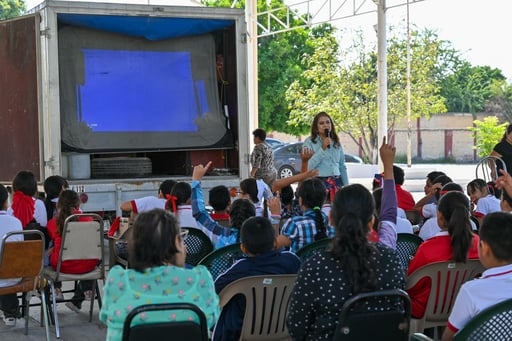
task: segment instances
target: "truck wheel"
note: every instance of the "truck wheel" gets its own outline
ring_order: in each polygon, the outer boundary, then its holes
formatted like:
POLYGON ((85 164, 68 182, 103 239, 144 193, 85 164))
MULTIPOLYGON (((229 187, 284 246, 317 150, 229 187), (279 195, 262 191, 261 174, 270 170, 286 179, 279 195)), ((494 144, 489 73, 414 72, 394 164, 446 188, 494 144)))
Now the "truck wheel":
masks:
POLYGON ((279 178, 285 178, 290 177, 294 175, 295 171, 291 166, 283 166, 279 169, 279 173, 278 171, 279 178))

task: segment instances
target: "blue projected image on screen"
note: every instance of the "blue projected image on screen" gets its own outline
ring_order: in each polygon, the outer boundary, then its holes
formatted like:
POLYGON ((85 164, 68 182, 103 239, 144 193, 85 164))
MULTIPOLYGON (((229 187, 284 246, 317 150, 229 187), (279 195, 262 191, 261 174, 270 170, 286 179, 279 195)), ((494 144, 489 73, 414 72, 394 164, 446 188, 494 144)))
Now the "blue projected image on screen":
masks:
POLYGON ((77 90, 77 110, 79 122, 86 122, 94 132, 104 132, 181 131, 198 131, 194 120, 200 116, 196 99, 198 95, 203 114, 208 108, 206 95, 200 81, 195 81, 200 89, 195 89, 192 75, 190 53, 184 52, 137 51, 115 50, 101 50, 83 49, 85 81, 77 90))

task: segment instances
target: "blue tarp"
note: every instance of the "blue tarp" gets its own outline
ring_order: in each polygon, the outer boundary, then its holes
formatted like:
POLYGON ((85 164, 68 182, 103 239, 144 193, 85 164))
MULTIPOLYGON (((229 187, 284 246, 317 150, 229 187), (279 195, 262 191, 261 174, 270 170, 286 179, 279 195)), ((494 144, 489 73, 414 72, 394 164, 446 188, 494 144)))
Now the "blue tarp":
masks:
POLYGON ((218 30, 233 25, 233 20, 227 20, 196 18, 172 18, 152 17, 130 16, 100 15, 65 14, 58 14, 58 22, 66 24, 122 34, 137 37, 143 37, 149 40, 160 40, 192 35, 198 35, 218 30))

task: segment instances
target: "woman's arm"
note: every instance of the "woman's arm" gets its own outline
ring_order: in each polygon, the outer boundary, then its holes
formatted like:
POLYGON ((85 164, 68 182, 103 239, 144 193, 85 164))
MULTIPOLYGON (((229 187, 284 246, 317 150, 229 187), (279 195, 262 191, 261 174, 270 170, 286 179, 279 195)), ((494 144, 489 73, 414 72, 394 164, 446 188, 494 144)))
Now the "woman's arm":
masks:
POLYGON ((338 164, 340 175, 340 177, 343 183, 343 186, 345 186, 349 184, 349 182, 346 165, 345 164, 345 158, 343 149, 341 145, 339 146, 340 150, 339 165, 338 164))

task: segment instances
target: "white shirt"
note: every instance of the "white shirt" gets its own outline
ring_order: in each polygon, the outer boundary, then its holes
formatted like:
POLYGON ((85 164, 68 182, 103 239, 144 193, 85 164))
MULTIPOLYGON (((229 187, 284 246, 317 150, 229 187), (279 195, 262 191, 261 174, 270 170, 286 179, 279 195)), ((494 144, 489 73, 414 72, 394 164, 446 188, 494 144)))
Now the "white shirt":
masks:
MULTIPOLYGON (((41 225, 42 227, 46 227, 47 225, 47 220, 48 222, 46 208, 43 201, 39 199, 33 198, 34 202, 35 200, 34 207, 34 217, 35 221, 41 225)), ((7 213, 8 214, 12 216, 13 215, 13 211, 11 207, 8 208, 7 213)))
POLYGON ((472 280, 464 283, 460 289, 449 317, 449 324, 459 330, 466 325, 469 320, 483 310, 502 301, 512 298, 512 264, 491 268, 484 271, 481 278, 472 280))
POLYGON ((437 204, 435 203, 430 203, 432 204, 427 204, 422 207, 421 211, 421 215, 426 219, 437 216, 437 204))
POLYGON ((396 230, 397 233, 406 233, 413 234, 413 229, 412 225, 408 219, 397 217, 396 230))
POLYGON ((149 197, 145 197, 132 200, 131 202, 134 209, 134 212, 139 213, 149 211, 156 208, 165 209, 166 199, 152 196, 147 196, 149 197))
POLYGON ((216 245, 219 236, 213 234, 212 232, 207 229, 195 219, 192 213, 192 209, 191 205, 179 205, 177 208, 177 212, 176 216, 178 219, 181 228, 196 228, 204 232, 212 241, 213 245, 216 245))
MULTIPOLYGON (((7 214, 7 212, 2 210, 0 213, 0 238, 4 238, 2 237, 9 232, 14 231, 22 231, 22 225, 19 219, 11 215, 7 214)), ((22 278, 14 278, 12 279, 0 279, 0 287, 5 287, 17 284, 22 278)), ((23 235, 19 235, 11 236, 8 241, 23 241, 23 235)), ((0 252, 1 250, 1 242, 0 244, 0 252)))
POLYGON ((485 197, 483 197, 477 200, 477 206, 475 212, 485 215, 489 213, 501 211, 500 202, 494 195, 488 195, 485 197))

